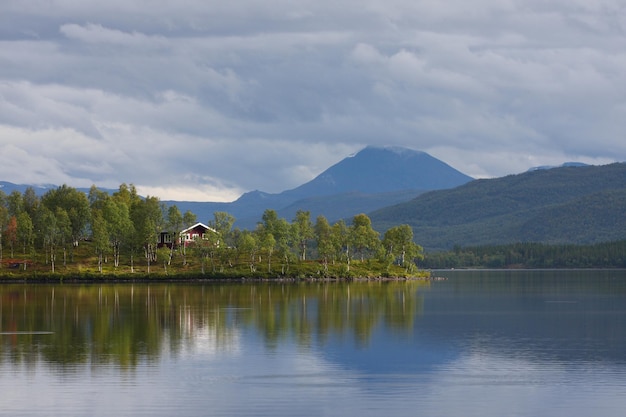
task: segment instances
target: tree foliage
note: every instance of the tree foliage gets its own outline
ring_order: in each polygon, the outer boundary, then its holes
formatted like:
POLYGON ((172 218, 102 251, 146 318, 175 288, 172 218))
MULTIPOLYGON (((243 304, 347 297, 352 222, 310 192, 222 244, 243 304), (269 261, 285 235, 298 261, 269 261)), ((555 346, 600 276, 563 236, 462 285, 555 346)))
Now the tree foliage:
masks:
POLYGON ((571 245, 531 243, 519 243, 503 245, 464 247, 456 247, 451 251, 430 253, 425 256, 422 266, 433 269, 473 267, 478 268, 626 268, 626 240, 622 240, 591 245, 571 245))
MULTIPOLYGON (((244 265, 250 275, 261 271, 265 274, 290 275, 293 264, 298 264, 323 276, 329 275, 329 266, 339 261, 343 263, 343 273, 349 273, 354 254, 362 263, 376 258, 382 243, 367 214, 357 214, 349 225, 341 220, 331 225, 324 216, 318 216, 313 225, 308 211, 299 210, 291 222, 278 216, 276 210, 266 209, 255 230, 233 229, 235 218, 227 212, 216 211, 208 222, 209 230, 191 242, 180 239, 180 232, 196 224, 196 216, 190 212, 182 214, 176 205, 167 206, 154 196, 140 197, 133 185, 121 184, 117 192, 107 193, 94 186, 86 194, 66 185, 48 191, 39 198, 31 188, 22 195, 16 192, 8 196, 0 192, 0 265, 2 260, 2 245, 9 248, 13 259, 17 248, 23 259, 16 261, 25 265, 42 259, 52 272, 59 268, 58 255, 63 253, 63 268, 74 262, 73 255, 68 260, 67 253, 73 254, 81 241, 89 240, 90 256, 95 260, 99 273, 111 268, 130 267, 130 273, 135 271, 135 259, 141 254, 146 261, 144 270, 148 273, 157 260, 161 262, 167 274, 173 261, 190 270, 197 264, 204 275, 209 265, 212 274, 218 274, 244 265), (113 266, 107 266, 111 258, 113 266), (187 258, 187 248, 191 256, 187 258)), ((409 264, 418 258, 419 251, 405 239, 413 239, 410 227, 406 226, 386 233, 384 242, 390 255, 400 259, 399 264, 409 270, 409 264)))

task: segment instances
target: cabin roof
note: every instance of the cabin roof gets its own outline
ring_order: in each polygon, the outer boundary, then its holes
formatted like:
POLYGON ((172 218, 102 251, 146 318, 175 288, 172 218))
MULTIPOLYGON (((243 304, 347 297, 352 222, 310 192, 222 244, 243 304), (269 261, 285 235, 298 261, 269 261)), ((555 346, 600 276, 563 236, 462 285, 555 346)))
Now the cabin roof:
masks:
POLYGON ((199 227, 203 228, 205 231, 208 230, 212 231, 212 232, 216 233, 218 232, 214 229, 200 222, 197 223, 190 227, 181 231, 180 233, 183 234, 195 229, 196 229, 199 227))

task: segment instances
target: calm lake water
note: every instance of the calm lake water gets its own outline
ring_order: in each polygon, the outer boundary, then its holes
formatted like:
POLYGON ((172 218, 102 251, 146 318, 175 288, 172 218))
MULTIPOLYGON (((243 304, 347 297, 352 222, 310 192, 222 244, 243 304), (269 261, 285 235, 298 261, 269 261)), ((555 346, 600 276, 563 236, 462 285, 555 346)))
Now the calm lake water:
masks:
POLYGON ((447 271, 436 273, 446 281, 303 284, 137 285, 0 285, 0 416, 481 416, 623 416, 626 408, 626 271, 547 271, 483 272, 447 271))

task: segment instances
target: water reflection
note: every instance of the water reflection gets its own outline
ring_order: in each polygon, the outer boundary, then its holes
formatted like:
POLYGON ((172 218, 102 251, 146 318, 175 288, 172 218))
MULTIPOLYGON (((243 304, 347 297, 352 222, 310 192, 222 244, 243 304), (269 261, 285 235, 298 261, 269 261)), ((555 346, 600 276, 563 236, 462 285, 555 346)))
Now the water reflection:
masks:
POLYGON ((0 286, 0 415, 47 416, 201 416, 210 415, 243 416, 451 416, 622 416, 626 405, 623 393, 626 388, 626 271, 575 272, 450 272, 447 281, 313 284, 32 286, 0 286))
POLYGON ((141 360, 156 361, 164 353, 182 355, 189 352, 211 354, 226 352, 236 354, 240 347, 241 331, 252 328, 260 335, 267 350, 276 349, 283 341, 292 338, 303 348, 325 344, 330 336, 350 334, 360 345, 367 345, 376 326, 380 323, 397 332, 411 332, 415 318, 421 309, 422 299, 418 290, 429 283, 419 281, 318 284, 306 284, 154 285, 0 285, 0 360, 15 363, 33 363, 41 360, 62 368, 72 369, 77 364, 101 365, 113 363, 125 368, 135 367, 141 360))

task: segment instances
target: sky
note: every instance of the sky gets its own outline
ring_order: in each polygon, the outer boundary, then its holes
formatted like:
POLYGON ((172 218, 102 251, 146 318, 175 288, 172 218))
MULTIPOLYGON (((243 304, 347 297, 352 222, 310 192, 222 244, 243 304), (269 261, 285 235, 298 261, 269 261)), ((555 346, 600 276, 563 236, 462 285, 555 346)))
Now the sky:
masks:
POLYGON ((134 184, 140 193, 167 200, 232 201, 246 191, 280 192, 305 183, 337 162, 367 146, 401 146, 425 152, 478 179, 520 173, 532 167, 576 161, 597 165, 626 160, 626 2, 619 0, 245 0, 230 1, 196 0, 1 0, 0 9, 0 180, 23 184, 117 187, 122 183, 134 184))

